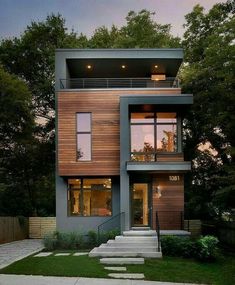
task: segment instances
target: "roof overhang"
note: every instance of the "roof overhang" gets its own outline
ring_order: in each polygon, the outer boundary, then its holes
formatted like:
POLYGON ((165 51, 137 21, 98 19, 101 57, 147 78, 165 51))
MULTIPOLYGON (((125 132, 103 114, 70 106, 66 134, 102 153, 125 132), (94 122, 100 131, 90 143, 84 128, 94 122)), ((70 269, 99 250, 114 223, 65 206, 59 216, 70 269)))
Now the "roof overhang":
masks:
POLYGON ((99 78, 140 77, 151 77, 151 75, 155 73, 160 74, 164 74, 168 77, 176 77, 179 68, 183 59, 183 49, 56 49, 56 56, 65 59, 67 66, 67 70, 71 78, 99 78), (90 70, 86 67, 90 65, 90 70), (125 69, 121 67, 125 65, 125 69))
POLYGON ((135 94, 134 96, 132 95, 126 95, 120 96, 120 98, 121 106, 125 105, 126 107, 127 105, 131 112, 132 111, 150 111, 155 108, 156 105, 158 109, 163 111, 166 110, 171 111, 171 109, 174 110, 180 110, 184 111, 185 110, 185 106, 194 104, 193 103, 193 95, 191 94, 182 94, 178 95, 172 94, 165 94, 141 95, 135 94))

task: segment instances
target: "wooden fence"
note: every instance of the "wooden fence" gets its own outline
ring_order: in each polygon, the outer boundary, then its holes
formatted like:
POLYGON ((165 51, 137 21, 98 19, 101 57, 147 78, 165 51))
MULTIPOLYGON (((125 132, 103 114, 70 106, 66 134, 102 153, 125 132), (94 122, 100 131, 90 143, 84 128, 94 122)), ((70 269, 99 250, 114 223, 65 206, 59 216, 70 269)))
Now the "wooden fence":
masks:
POLYGON ((184 230, 191 232, 191 236, 193 237, 197 237, 201 235, 201 227, 202 225, 201 220, 184 220, 184 230))
POLYGON ((23 217, 19 216, 21 217, 0 217, 0 244, 28 238, 28 228, 29 230, 28 222, 28 218, 23 217))
POLYGON ((56 218, 54 217, 29 217, 29 238, 42 238, 46 235, 52 233, 56 230, 56 218))

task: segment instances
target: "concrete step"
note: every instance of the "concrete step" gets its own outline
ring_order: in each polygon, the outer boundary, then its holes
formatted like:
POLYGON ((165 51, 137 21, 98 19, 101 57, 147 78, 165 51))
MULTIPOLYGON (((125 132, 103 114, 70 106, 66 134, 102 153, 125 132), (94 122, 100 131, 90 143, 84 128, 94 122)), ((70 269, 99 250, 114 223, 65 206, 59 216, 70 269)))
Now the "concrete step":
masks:
POLYGON ((129 242, 133 243, 135 242, 140 243, 138 242, 144 243, 156 241, 158 240, 157 237, 158 236, 116 236, 115 239, 115 241, 122 242, 129 242))
POLYGON ((99 247, 103 247, 104 245, 110 247, 116 247, 120 248, 121 247, 126 248, 130 248, 135 247, 142 248, 155 247, 155 249, 158 245, 159 244, 155 241, 151 241, 153 242, 145 242, 147 243, 139 242, 133 242, 135 243, 127 242, 108 242, 107 244, 103 244, 99 247))
POLYGON ((132 236, 136 237, 135 236, 137 237, 142 236, 157 236, 157 235, 156 231, 152 230, 147 230, 149 231, 143 230, 128 230, 130 231, 125 231, 123 232, 123 236, 129 236, 134 237, 132 236))
POLYGON ((157 250, 157 248, 155 247, 143 247, 145 248, 137 247, 115 247, 105 246, 101 246, 99 247, 95 247, 91 252, 124 252, 133 252, 137 253, 142 252, 156 252, 157 250))
POLYGON ((132 227, 131 230, 138 230, 136 231, 143 230, 150 230, 150 227, 132 227))
POLYGON ((156 258, 160 258, 162 257, 162 253, 160 252, 110 252, 92 251, 89 253, 89 257, 139 257, 156 258))
POLYGON ((101 264, 120 264, 118 265, 127 264, 144 264, 144 258, 101 258, 100 261, 101 264))
POLYGON ((111 266, 109 267, 104 267, 105 270, 114 271, 119 271, 119 272, 123 271, 127 271, 127 268, 125 267, 115 266, 111 266))
POLYGON ((144 279, 145 277, 143 273, 109 273, 108 276, 112 278, 123 279, 144 279))

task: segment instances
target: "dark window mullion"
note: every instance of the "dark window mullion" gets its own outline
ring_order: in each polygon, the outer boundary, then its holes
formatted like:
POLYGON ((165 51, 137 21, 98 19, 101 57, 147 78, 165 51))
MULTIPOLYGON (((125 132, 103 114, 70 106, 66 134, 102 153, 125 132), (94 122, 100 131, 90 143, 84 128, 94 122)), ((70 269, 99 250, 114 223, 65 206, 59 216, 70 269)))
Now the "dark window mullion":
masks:
POLYGON ((84 205, 83 200, 83 179, 81 179, 81 184, 80 197, 81 195, 79 203, 80 204, 81 216, 84 216, 84 212, 83 209, 84 205))
POLYGON ((156 118, 157 114, 155 111, 154 116, 154 148, 155 152, 154 156, 154 160, 157 161, 157 132, 156 128, 157 116, 156 118))

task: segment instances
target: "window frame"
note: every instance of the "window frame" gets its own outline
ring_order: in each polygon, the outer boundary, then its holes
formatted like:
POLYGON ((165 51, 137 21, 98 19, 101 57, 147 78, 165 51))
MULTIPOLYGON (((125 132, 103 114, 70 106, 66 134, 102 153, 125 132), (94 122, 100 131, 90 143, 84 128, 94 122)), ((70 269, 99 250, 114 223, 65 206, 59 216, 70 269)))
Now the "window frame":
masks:
POLYGON ((70 217, 88 217, 86 218, 93 217, 104 217, 102 218, 108 217, 112 217, 113 215, 113 182, 112 178, 108 177, 91 177, 80 178, 75 177, 77 178, 69 178, 72 179, 78 179, 81 181, 80 188, 76 189, 70 189, 68 179, 67 182, 67 216, 70 217), (99 215, 84 215, 84 207, 83 190, 98 191, 100 190, 97 190, 86 188, 83 187, 84 182, 84 179, 111 179, 111 188, 102 189, 102 191, 110 191, 111 193, 111 211, 110 209, 111 215, 103 215, 105 216, 99 215), (68 198, 69 196, 71 200, 71 191, 80 191, 81 195, 81 198, 79 202, 79 206, 81 210, 81 214, 71 214, 71 210, 70 201, 68 198))
POLYGON ((79 162, 88 162, 92 161, 92 113, 90 112, 76 112, 76 161, 79 162), (80 134, 86 134, 90 135, 90 159, 88 160, 82 160, 78 158, 78 135, 80 134), (78 115, 80 114, 90 114, 90 129, 89 133, 88 131, 79 131, 78 128, 78 115))
POLYGON ((178 153, 178 116, 177 112, 165 112, 153 111, 155 112, 150 111, 150 112, 143 111, 141 112, 130 112, 130 125, 129 123, 130 131, 130 160, 133 161, 132 159, 132 155, 141 155, 145 156, 147 155, 151 155, 155 158, 152 160, 143 160, 143 162, 155 162, 157 161, 157 157, 159 154, 163 154, 167 155, 174 154, 178 153), (133 152, 132 149, 132 136, 131 127, 135 125, 139 125, 139 126, 143 125, 147 126, 153 126, 154 130, 154 151, 146 152, 133 152), (157 138, 158 140, 157 133, 157 127, 161 125, 161 126, 168 125, 172 125, 176 126, 176 134, 175 151, 170 152, 164 151, 158 151, 157 148, 157 138), (131 114, 134 113, 154 113, 153 122, 131 122, 131 114), (169 123, 171 122, 157 122, 158 117, 157 114, 159 113, 174 113, 177 115, 175 116, 176 122, 169 123))

